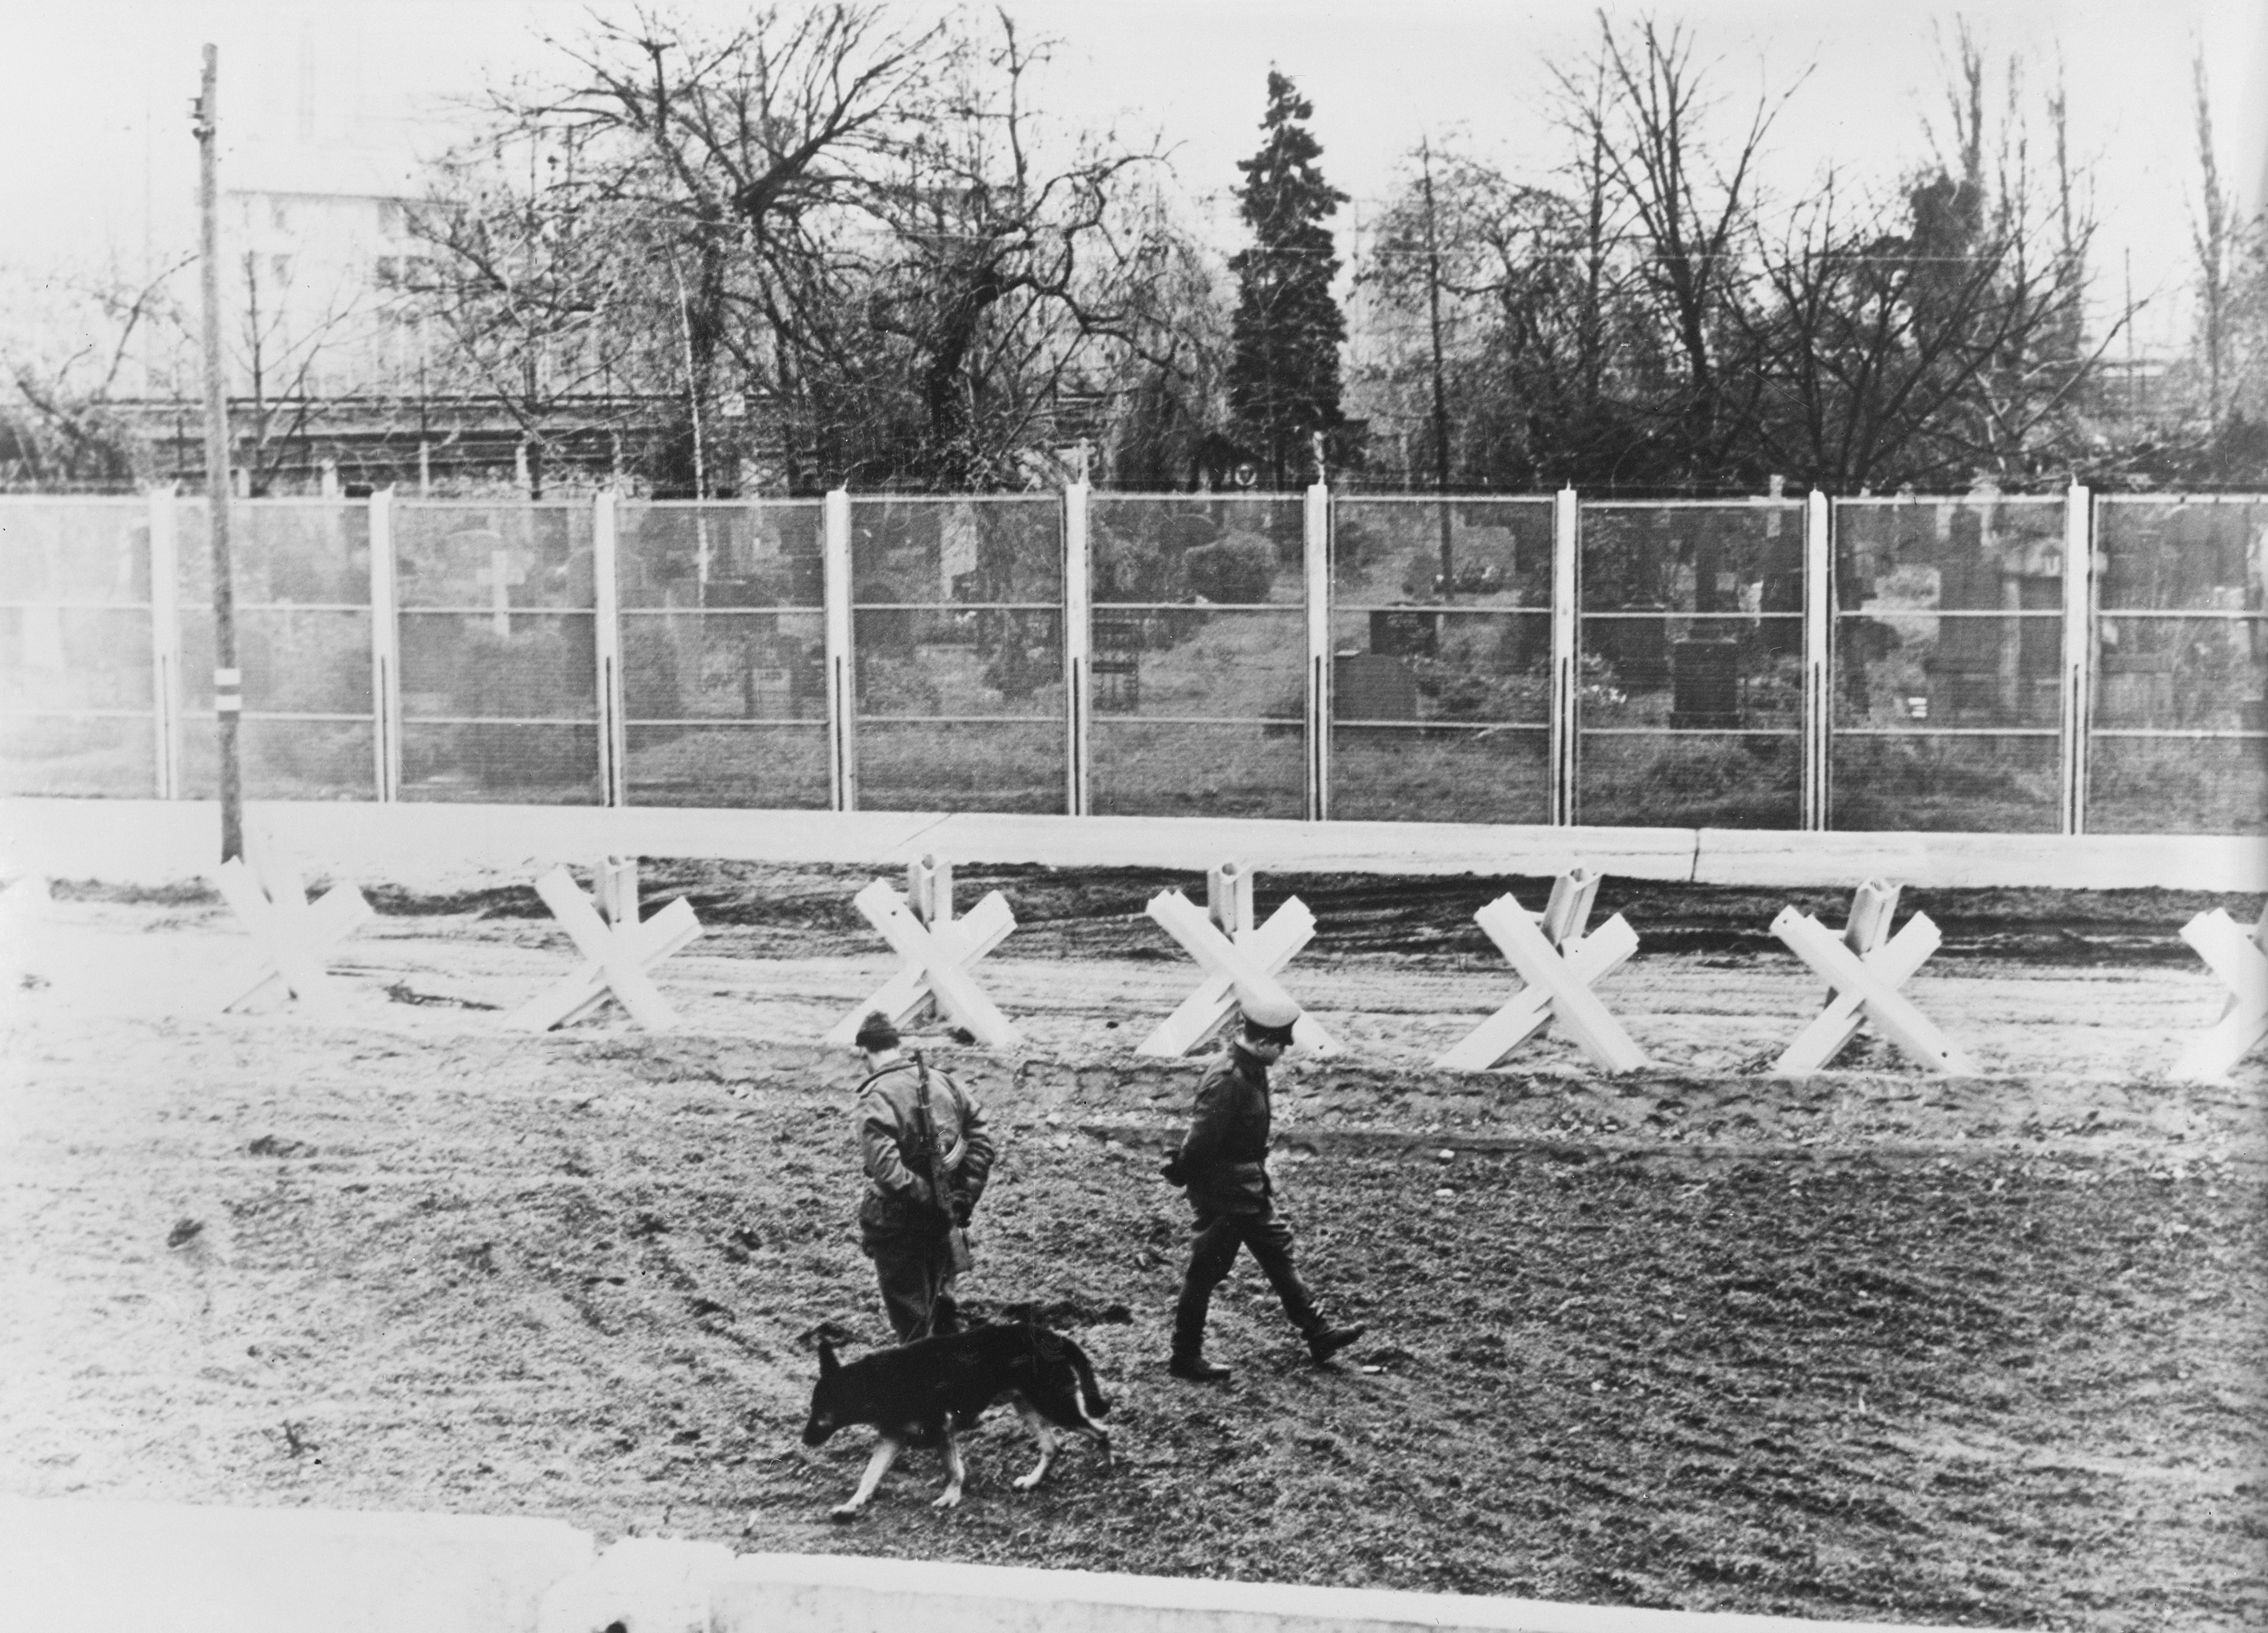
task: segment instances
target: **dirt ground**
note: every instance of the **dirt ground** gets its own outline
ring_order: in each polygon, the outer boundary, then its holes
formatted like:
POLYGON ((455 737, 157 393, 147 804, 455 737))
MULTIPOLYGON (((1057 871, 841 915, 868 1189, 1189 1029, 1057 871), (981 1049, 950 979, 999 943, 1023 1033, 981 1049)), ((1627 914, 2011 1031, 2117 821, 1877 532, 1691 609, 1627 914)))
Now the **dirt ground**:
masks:
POLYGON ((1035 1495, 1008 1490, 1028 1450, 1005 1412, 977 1436, 966 1506, 933 1512, 934 1461, 909 1459, 858 1525, 827 1522, 868 1448, 861 1433, 808 1453, 796 1440, 825 1326, 873 1343, 887 1333, 852 1229, 851 1059, 815 1041, 894 962, 849 907, 860 870, 683 864, 647 869, 646 908, 688 894, 710 930, 659 975, 686 1029, 650 1038, 611 1011, 540 1040, 503 1033, 499 1019, 569 967, 568 944, 523 884, 466 877, 372 885, 380 916, 341 950, 345 1004, 328 1019, 270 1003, 225 1018, 196 1007, 246 942, 211 898, 72 883, 12 951, 1 1085, 0 1488, 21 1493, 554 1515, 610 1535, 667 1533, 754 1548, 841 1551, 1935 1623, 2131 1629, 2268 1626, 2268 1062, 2209 1088, 2162 1079, 2179 1038, 2219 1013, 2219 987, 2173 932, 2202 906, 2255 917, 2258 901, 2153 893, 1910 893, 1947 941, 1909 990, 1992 1074, 1936 1080, 1864 1039, 1837 1070, 1794 1084, 1762 1072, 1821 995, 1763 928, 1786 900, 1840 923, 1837 897, 1607 882, 1597 915, 1625 914, 1642 952, 1601 989, 1657 1066, 1609 1080, 1549 1034, 1497 1074, 1444 1075, 1426 1065, 1514 986, 1469 914, 1516 880, 1263 878, 1260 911, 1296 890, 1320 923, 1286 981, 1351 1047, 1279 1073, 1278 1184, 1329 1307, 1373 1332, 1340 1368, 1313 1369, 1248 1265, 1222 1291, 1211 1349, 1238 1372, 1219 1389, 1176 1384, 1161 1369, 1186 1211, 1153 1171, 1197 1074, 1131 1052, 1195 971, 1139 909, 1155 889, 1202 879, 1134 872, 965 871, 960 900, 1002 888, 1022 926, 982 970, 1031 1044, 1011 1059, 931 1040, 1006 1133, 968 1295, 980 1308, 1036 1302, 1095 1357, 1123 1453, 1115 1472, 1073 1451, 1035 1495))

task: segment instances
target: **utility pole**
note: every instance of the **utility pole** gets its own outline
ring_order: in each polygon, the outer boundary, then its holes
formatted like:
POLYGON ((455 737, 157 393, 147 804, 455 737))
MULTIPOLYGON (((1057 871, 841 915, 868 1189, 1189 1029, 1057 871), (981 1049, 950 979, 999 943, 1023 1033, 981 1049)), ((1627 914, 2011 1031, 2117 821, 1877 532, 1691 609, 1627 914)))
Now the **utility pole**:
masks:
POLYGON ((1427 285, 1431 340, 1437 503, 1441 588, 1444 599, 1453 599, 1455 588, 1453 557, 1452 518, 1447 495, 1450 468, 1440 311, 1440 270, 1428 138, 1421 146, 1421 174, 1425 204, 1427 256, 1427 285))
POLYGON ((214 691, 217 732, 222 862, 244 856, 239 745, 241 688, 237 654, 229 522, 231 491, 230 445, 222 355, 219 224, 217 160, 217 48, 208 43, 203 48, 201 93, 195 108, 193 128, 200 150, 200 205, 207 488, 210 509, 215 661, 214 691))

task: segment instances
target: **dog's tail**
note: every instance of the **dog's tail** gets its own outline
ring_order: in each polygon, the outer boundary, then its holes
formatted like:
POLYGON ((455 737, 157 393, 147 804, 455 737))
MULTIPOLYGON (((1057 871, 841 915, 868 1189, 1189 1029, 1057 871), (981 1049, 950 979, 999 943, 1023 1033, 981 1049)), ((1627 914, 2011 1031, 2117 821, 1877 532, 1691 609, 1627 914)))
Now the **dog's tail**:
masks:
POLYGON ((1098 1419, 1107 1416, 1109 1408, 1099 1387, 1089 1360, 1076 1342, 1067 1339, 1064 1341, 1065 1352, 1077 1375, 1081 1390, 1083 1409, 1089 1417, 1098 1419))

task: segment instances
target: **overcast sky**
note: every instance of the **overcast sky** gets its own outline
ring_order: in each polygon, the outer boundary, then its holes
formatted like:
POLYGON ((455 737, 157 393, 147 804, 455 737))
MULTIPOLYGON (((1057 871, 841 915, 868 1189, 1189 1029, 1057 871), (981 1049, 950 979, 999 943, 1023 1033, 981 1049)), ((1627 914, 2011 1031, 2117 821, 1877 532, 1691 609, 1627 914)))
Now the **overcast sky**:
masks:
MULTIPOLYGON (((327 0, 20 0, 11 20, 0 124, 0 261, 83 265, 110 252, 129 269, 141 263, 145 236, 163 243, 188 232, 195 159, 187 114, 205 40, 221 47, 226 180, 247 180, 263 150, 300 142, 359 146, 400 160, 443 139, 446 110, 492 77, 542 68, 541 35, 580 33, 594 7, 551 0, 394 0, 354 6, 327 0)), ((2194 49, 2207 59, 2224 179, 2259 197, 2268 167, 2268 6, 2260 0, 1999 0, 1958 8, 1819 0, 1712 0, 1652 8, 1658 19, 1687 21, 1730 112, 1803 77, 1778 128, 1767 185, 1783 195, 1802 191, 1827 165, 1878 182, 1927 152, 1923 120, 1940 118, 1946 74, 1938 40, 1963 15, 1990 50, 2027 55, 2036 94, 2062 60, 2079 156, 2094 165, 2102 232, 2097 274, 2114 304, 2130 253, 2138 293, 2182 280, 2198 175, 2188 75, 2194 49)), ((1486 4, 1469 0, 1014 0, 1023 27, 1059 40, 1044 99, 1050 112, 1165 140, 1184 190, 1203 195, 1234 186, 1234 161, 1254 147, 1268 67, 1280 66, 1314 101, 1326 174, 1365 206, 1392 191, 1397 163, 1422 136, 1462 142, 1538 176, 1552 157, 1543 114, 1546 60, 1578 56, 1596 35, 1592 6, 1563 1, 1486 4)), ((731 20, 747 8, 694 0, 675 9, 699 18, 731 20)))

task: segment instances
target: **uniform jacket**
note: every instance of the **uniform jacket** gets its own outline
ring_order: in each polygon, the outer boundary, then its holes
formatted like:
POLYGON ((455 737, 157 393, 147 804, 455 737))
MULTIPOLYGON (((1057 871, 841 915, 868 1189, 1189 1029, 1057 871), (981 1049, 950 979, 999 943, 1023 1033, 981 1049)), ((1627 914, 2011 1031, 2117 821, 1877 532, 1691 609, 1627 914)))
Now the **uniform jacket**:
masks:
MULTIPOLYGON (((918 1070, 910 1059, 887 1066, 862 1084, 855 1113, 862 1160, 869 1182, 858 1212, 863 1231, 873 1236, 911 1232, 942 1236, 949 1219, 935 1201, 927 1167, 917 1146, 918 1070)), ((979 1103, 943 1072, 933 1068, 929 1072, 931 1115, 949 1173, 949 1188, 973 1205, 983 1189, 997 1153, 979 1103)))
POLYGON ((1192 1122, 1179 1151, 1180 1170, 1192 1202, 1202 1213, 1259 1213, 1266 1210, 1270 1188, 1264 1164, 1270 1143, 1271 1113, 1267 1063, 1233 1044, 1208 1069, 1198 1087, 1192 1122))

